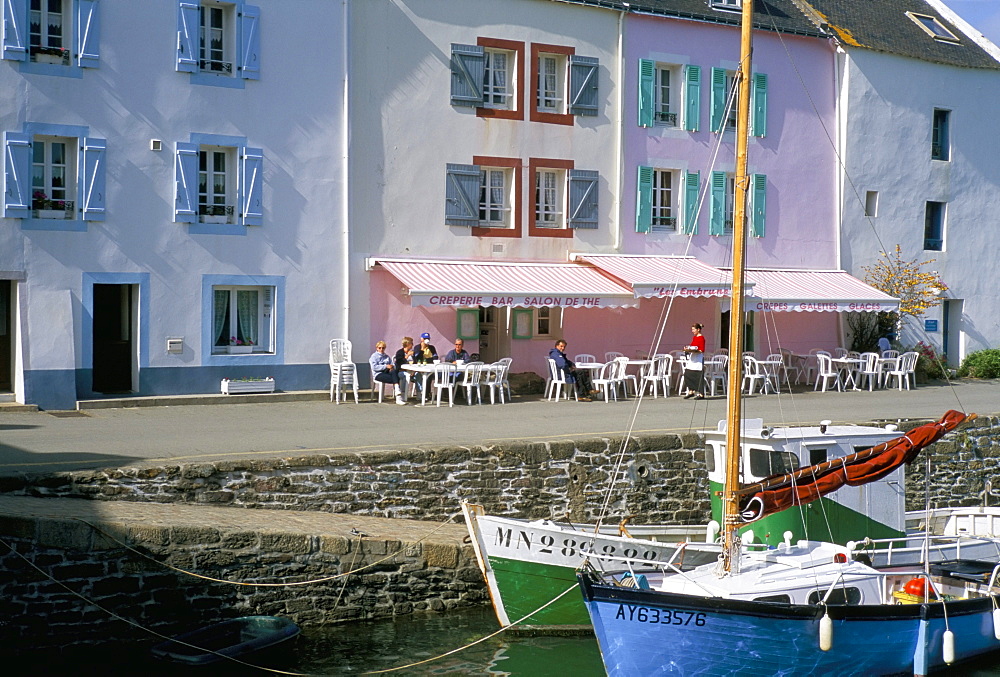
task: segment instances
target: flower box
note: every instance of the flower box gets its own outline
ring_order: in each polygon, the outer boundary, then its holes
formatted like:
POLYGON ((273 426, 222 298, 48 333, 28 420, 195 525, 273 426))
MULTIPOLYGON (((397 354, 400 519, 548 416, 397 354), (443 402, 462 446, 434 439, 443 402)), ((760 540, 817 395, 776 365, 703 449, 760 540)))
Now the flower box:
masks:
POLYGON ((237 380, 223 379, 221 382, 221 393, 226 394, 271 393, 275 391, 275 382, 273 378, 258 380, 237 380))
POLYGON ((59 210, 53 209, 36 209, 37 218, 42 219, 67 219, 67 211, 64 209, 59 210))
POLYGON ((248 354, 252 353, 253 347, 252 345, 228 345, 227 348, 229 354, 248 354))
POLYGON ((36 53, 32 55, 34 62, 46 64, 65 65, 69 62, 63 54, 54 54, 36 53))

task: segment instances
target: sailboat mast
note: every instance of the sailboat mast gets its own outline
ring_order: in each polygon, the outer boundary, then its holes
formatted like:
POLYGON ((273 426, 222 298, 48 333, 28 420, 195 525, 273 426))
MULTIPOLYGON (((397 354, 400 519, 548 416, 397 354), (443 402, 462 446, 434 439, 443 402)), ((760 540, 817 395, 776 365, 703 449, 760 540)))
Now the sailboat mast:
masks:
POLYGON ((738 85, 736 138, 737 142, 733 221, 733 273, 729 336, 729 388, 726 441, 726 472, 723 496, 724 517, 723 532, 723 570, 732 571, 734 559, 738 558, 736 535, 739 515, 738 491, 742 425, 742 400, 744 321, 744 286, 745 278, 746 210, 748 186, 747 163, 747 151, 749 128, 753 11, 753 0, 743 0, 740 62, 737 74, 738 85))

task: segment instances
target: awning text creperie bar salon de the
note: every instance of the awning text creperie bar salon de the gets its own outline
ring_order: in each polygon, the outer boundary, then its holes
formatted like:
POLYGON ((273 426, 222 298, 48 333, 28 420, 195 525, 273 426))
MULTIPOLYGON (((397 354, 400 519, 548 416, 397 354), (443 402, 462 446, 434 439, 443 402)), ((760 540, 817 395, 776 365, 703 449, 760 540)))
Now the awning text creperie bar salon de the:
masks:
POLYGON ((638 302, 631 290, 590 265, 575 263, 510 262, 430 259, 405 259, 374 257, 365 260, 368 271, 380 266, 390 273, 406 287, 411 306, 446 307, 491 306, 585 308, 636 307, 638 302))

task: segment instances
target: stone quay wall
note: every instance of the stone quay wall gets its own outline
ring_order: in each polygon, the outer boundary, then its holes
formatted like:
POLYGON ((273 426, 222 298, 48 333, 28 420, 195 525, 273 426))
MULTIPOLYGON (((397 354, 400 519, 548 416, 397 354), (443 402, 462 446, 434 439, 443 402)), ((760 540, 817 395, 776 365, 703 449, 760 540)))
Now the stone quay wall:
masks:
MULTIPOLYGON (((443 520, 457 515, 461 499, 482 504, 490 514, 587 522, 600 515, 608 487, 613 485, 608 520, 635 514, 634 523, 704 524, 711 516, 704 446, 696 434, 643 435, 630 440, 623 452, 623 439, 613 438, 488 445, 434 449, 403 449, 279 459, 266 459, 149 467, 132 467, 58 474, 38 478, 0 478, 0 492, 23 494, 166 503, 188 503, 323 512, 397 518, 443 520)), ((1000 417, 984 415, 930 447, 930 498, 933 508, 982 505, 985 480, 1000 473, 1000 417)), ((925 492, 925 454, 907 469, 907 509, 923 509, 925 492)), ((925 421, 901 423, 904 431, 925 421)))
POLYGON ((343 517, 332 527, 316 520, 332 521, 333 516, 287 512, 254 518, 247 510, 181 506, 132 505, 135 517, 96 514, 85 506, 89 501, 0 498, 0 537, 4 545, 0 561, 0 652, 7 656, 86 644, 152 642, 151 636, 131 623, 169 636, 232 617, 247 615, 281 615, 307 626, 485 604, 488 598, 471 546, 463 545, 464 525, 448 524, 446 529, 431 523, 406 522, 343 517), (11 503, 34 501, 33 512, 47 511, 51 504, 84 517, 36 517, 11 503), (304 585, 257 586, 253 584, 302 582, 319 581, 304 585), (157 510, 166 511, 150 523, 150 514, 157 510), (345 571, 359 572, 330 580, 345 571))

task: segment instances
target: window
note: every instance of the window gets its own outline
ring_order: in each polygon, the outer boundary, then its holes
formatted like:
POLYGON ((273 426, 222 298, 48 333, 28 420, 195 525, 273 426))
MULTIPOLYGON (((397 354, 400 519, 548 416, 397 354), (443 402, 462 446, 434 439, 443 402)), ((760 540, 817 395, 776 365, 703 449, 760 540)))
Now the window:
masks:
POLYGON ((487 167, 480 169, 479 200, 478 204, 479 214, 479 225, 494 228, 498 227, 505 228, 510 226, 510 213, 511 173, 508 168, 493 168, 487 167))
POLYGON ((180 0, 178 7, 178 29, 176 70, 206 77, 194 81, 200 84, 215 84, 227 86, 242 86, 242 79, 259 79, 260 59, 259 19, 261 13, 258 7, 244 4, 241 0, 230 2, 180 0))
POLYGON ((99 59, 99 0, 4 0, 3 43, 3 59, 42 65, 46 68, 33 71, 50 74, 71 74, 70 69, 48 69, 49 65, 62 66, 97 67, 99 59))
POLYGON ((700 87, 700 66, 682 66, 660 63, 640 58, 639 63, 638 110, 639 126, 646 127, 660 126, 665 127, 682 127, 689 131, 698 131, 698 126, 700 87))
POLYGON ((696 233, 697 205, 700 174, 696 172, 682 172, 678 170, 653 168, 639 166, 638 170, 637 191, 636 231, 642 233, 662 232, 660 233, 677 232, 679 215, 682 211, 679 200, 683 194, 684 233, 689 234, 696 233))
POLYGON ((748 450, 750 473, 753 477, 762 478, 777 474, 789 473, 799 468, 798 457, 792 452, 780 452, 769 449, 753 448, 748 450))
POLYGON ((572 229, 597 229, 598 222, 599 172, 574 169, 574 163, 568 160, 537 158, 529 158, 529 176, 533 177, 531 204, 529 216, 529 235, 549 237, 572 237, 572 229))
POLYGON ((936 40, 957 43, 959 42, 959 38, 941 23, 936 17, 928 15, 918 14, 911 12, 906 12, 907 16, 919 26, 928 34, 936 40))
POLYGON ((230 345, 251 346, 250 352, 273 352, 273 336, 272 311, 274 288, 267 286, 220 286, 213 286, 212 321, 213 353, 228 353, 230 345))
MULTIPOLYGON (((738 81, 736 72, 712 67, 711 109, 712 113, 712 131, 719 132, 725 129, 735 129, 738 115, 738 81)), ((766 137, 768 76, 762 73, 751 73, 750 131, 753 136, 766 137)))
POLYGON ((556 169, 540 169, 535 172, 535 227, 542 228, 560 228, 565 226, 564 192, 565 178, 565 171, 556 169))
POLYGON ((534 337, 558 337, 562 335, 562 313, 560 308, 540 307, 534 309, 535 316, 534 319, 534 337))
POLYGON ((716 9, 731 10, 742 10, 742 0, 710 0, 710 6, 716 9))
POLYGON ((866 191, 865 202, 865 217, 876 217, 878 209, 878 199, 879 195, 878 191, 866 191))
POLYGON ((678 127, 678 110, 680 101, 677 72, 675 68, 658 66, 656 70, 654 116, 656 123, 669 127, 678 127))
POLYGON ((566 72, 566 61, 564 56, 555 54, 541 54, 538 59, 538 82, 536 104, 538 110, 543 112, 558 113, 564 113, 565 103, 564 97, 566 72))
POLYGON ((734 175, 716 171, 712 173, 711 182, 711 212, 710 235, 716 235, 732 234, 734 223, 735 182, 734 175))
POLYGON ((932 144, 931 155, 932 159, 946 161, 950 160, 950 142, 949 133, 950 111, 942 109, 934 109, 933 113, 932 132, 932 144))
POLYGON ((944 222, 945 216, 945 203, 932 201, 927 201, 925 211, 925 228, 923 249, 930 251, 943 251, 944 222))
POLYGON ((21 226, 29 229, 86 230, 83 221, 103 220, 105 212, 105 140, 87 136, 87 128, 74 126, 27 123, 24 132, 9 131, 4 133, 6 183, 4 197, 4 216, 38 221, 21 226))
POLYGON ((514 53, 508 50, 486 49, 484 53, 483 105, 488 108, 511 110, 514 106, 514 101, 512 88, 513 72, 515 57, 514 53))
POLYGON ((175 196, 174 221, 195 224, 216 224, 221 228, 195 228, 194 233, 243 234, 245 226, 263 225, 262 195, 263 175, 263 153, 261 149, 248 147, 244 138, 218 135, 191 134, 192 142, 178 142, 176 146, 175 167, 175 196))
MULTIPOLYGON (((853 587, 848 587, 844 588, 838 587, 831 591, 826 603, 829 605, 860 605, 863 597, 860 589, 853 587)), ((816 605, 826 597, 827 591, 826 589, 821 590, 817 589, 810 593, 808 597, 807 604, 812 605, 816 605)))
POLYGON ((817 465, 828 460, 828 449, 824 448, 809 448, 809 465, 817 465))
POLYGON ((676 232, 677 220, 675 214, 675 173, 669 170, 654 170, 652 178, 652 211, 651 232, 676 232))

